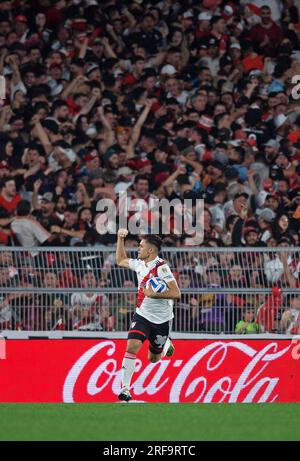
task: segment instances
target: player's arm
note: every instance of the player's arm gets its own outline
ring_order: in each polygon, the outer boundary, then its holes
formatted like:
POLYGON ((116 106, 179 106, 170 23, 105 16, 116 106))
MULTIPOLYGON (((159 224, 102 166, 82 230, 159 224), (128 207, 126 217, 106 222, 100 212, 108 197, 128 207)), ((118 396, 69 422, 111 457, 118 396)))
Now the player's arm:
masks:
POLYGON ((117 265, 122 267, 129 268, 129 259, 126 254, 124 243, 124 241, 128 233, 129 232, 125 229, 119 229, 118 232, 117 244, 116 253, 116 259, 117 265))
POLYGON ((181 292, 178 286, 176 281, 174 280, 175 281, 166 282, 168 289, 164 292, 159 293, 155 293, 150 286, 148 288, 144 288, 144 294, 148 297, 158 299, 180 299, 181 295, 181 292))
POLYGON ((159 299, 174 299, 172 300, 180 299, 181 293, 176 280, 168 264, 164 264, 158 268, 158 277, 162 279, 166 284, 168 289, 163 292, 157 293, 152 290, 151 285, 147 288, 149 294, 145 293, 148 297, 159 299))

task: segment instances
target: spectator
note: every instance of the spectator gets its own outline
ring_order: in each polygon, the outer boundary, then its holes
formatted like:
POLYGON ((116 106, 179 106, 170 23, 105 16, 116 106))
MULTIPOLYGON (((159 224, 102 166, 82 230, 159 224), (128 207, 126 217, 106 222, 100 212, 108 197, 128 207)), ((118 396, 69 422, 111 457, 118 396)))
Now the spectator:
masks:
MULTIPOLYGON (((222 333, 225 329, 225 311, 227 307, 226 298, 223 293, 209 293, 200 295, 198 303, 200 308, 195 311, 195 304, 194 307, 192 317, 193 326, 195 327, 195 321, 200 315, 201 324, 201 329, 211 333, 222 333)), ((204 274, 204 279, 207 289, 212 288, 215 290, 221 287, 221 278, 217 270, 212 269, 204 274)), ((193 328, 192 331, 196 331, 199 330, 199 325, 198 328, 193 328)))
POLYGON ((1 330, 8 330, 12 328, 12 312, 8 300, 5 296, 1 296, 0 305, 0 326, 1 330))
POLYGON ((246 246, 253 247, 257 245, 259 243, 258 240, 259 237, 258 230, 256 227, 250 227, 245 229, 243 234, 246 245, 246 246))
POLYGON ((277 315, 280 310, 282 306, 282 297, 281 290, 277 287, 272 287, 272 294, 269 295, 265 301, 259 308, 257 312, 256 321, 259 325, 262 332, 268 332, 270 333, 278 331, 279 327, 277 319, 277 315))
MULTIPOLYGON (((119 306, 118 313, 119 313, 118 318, 118 323, 117 328, 122 331, 127 331, 129 328, 131 322, 132 316, 135 310, 136 302, 136 292, 130 293, 127 292, 120 296, 119 306)), ((123 284, 123 288, 131 289, 135 288, 134 282, 130 280, 125 280, 123 284)))
POLYGON ((0 196, 0 207, 4 208, 8 214, 14 214, 16 210, 17 204, 21 201, 21 197, 17 192, 15 180, 11 177, 7 177, 3 179, 0 196))
POLYGON ((227 285, 233 288, 241 288, 245 286, 245 279, 241 265, 236 263, 232 265, 229 271, 227 281, 227 285))
POLYGON ((243 319, 239 321, 236 325, 235 329, 235 333, 240 334, 255 334, 259 333, 259 326, 257 322, 256 324, 255 318, 256 312, 255 314, 255 309, 251 308, 245 308, 247 309, 243 315, 243 319))
POLYGON ((61 221, 59 217, 55 211, 54 194, 50 192, 45 192, 42 196, 40 204, 37 197, 37 195, 41 182, 39 179, 38 181, 34 183, 34 188, 32 198, 32 205, 34 209, 33 215, 35 216, 38 221, 42 224, 44 228, 50 232, 51 226, 56 225, 60 225, 61 221))
POLYGON ((61 242, 59 243, 66 245, 72 241, 72 238, 76 239, 75 241, 82 240, 86 232, 86 229, 80 229, 80 225, 78 221, 78 216, 77 207, 71 205, 65 209, 64 216, 64 221, 62 225, 52 225, 51 230, 52 234, 61 242))
POLYGON ((289 216, 285 213, 279 213, 281 214, 277 214, 276 218, 272 225, 272 233, 277 242, 284 238, 291 239, 290 226, 289 216))
MULTIPOLYGON (((189 330, 190 326, 191 311, 193 311, 199 306, 199 302, 196 297, 192 297, 188 294, 183 294, 180 301, 175 304, 174 309, 174 323, 173 327, 175 331, 189 330)), ((191 276, 190 271, 183 270, 179 273, 178 282, 178 286, 182 289, 187 289, 191 287, 191 276)))
POLYGON ((49 241, 53 238, 49 232, 39 224, 37 220, 32 217, 30 210, 31 206, 29 202, 25 200, 21 200, 17 205, 16 216, 11 225, 11 229, 14 236, 19 244, 27 248, 32 248, 37 247, 49 241))
MULTIPOLYGON (((35 327, 38 330, 67 330, 72 328, 69 319, 69 312, 70 308, 69 306, 70 300, 68 294, 46 293, 36 295, 35 302, 36 308, 34 309, 36 322, 35 327)), ((53 272, 48 271, 44 273, 43 283, 43 287, 47 289, 55 289, 59 287, 58 276, 53 272)))
MULTIPOLYGON (((73 320, 72 328, 78 330, 88 330, 92 331, 105 329, 106 323, 109 316, 108 305, 108 301, 105 295, 98 294, 88 291, 85 293, 83 292, 73 293, 71 297, 71 316, 73 320)), ((90 289, 95 289, 97 284, 96 278, 92 272, 88 272, 84 274, 82 281, 83 288, 90 289)))
POLYGON ((272 227, 271 225, 276 215, 275 214, 271 209, 267 208, 260 210, 258 217, 258 223, 260 234, 259 232, 259 237, 261 242, 265 243, 271 238, 272 234, 272 227))
POLYGON ((261 7, 260 12, 261 23, 255 25, 251 28, 250 32, 250 36, 253 41, 257 47, 257 51, 262 54, 266 56, 274 56, 276 52, 277 47, 281 42, 283 37, 281 29, 272 19, 271 15, 272 15, 270 6, 266 5, 261 7))
MULTIPOLYGON (((291 254, 288 252, 283 252, 276 255, 276 253, 271 259, 269 256, 265 255, 264 271, 267 281, 273 284, 278 283, 286 284, 291 287, 296 287, 296 280, 298 279, 300 267, 300 262, 296 259, 295 255, 291 254)), ((290 241, 286 239, 283 239, 279 241, 278 247, 284 248, 290 246, 290 241)))
POLYGON ((22 288, 24 288, 24 292, 13 293, 8 295, 7 300, 10 304, 12 315, 12 329, 17 331, 22 330, 30 331, 34 330, 36 326, 36 322, 34 314, 34 296, 30 289, 33 288, 30 278, 24 277, 22 281, 22 288))
POLYGON ((282 315, 280 324, 281 328, 285 334, 298 335, 300 330, 300 300, 298 296, 294 296, 289 299, 289 305, 288 309, 284 311, 283 315, 282 315))

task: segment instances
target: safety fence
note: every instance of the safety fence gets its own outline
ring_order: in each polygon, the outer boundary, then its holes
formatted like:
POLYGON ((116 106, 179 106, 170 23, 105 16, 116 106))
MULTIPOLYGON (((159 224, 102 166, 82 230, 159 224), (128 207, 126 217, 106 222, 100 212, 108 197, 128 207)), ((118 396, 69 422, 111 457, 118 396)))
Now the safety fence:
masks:
MULTIPOLYGON (((247 334, 265 333, 294 334, 300 333, 300 293, 299 282, 300 256, 297 248, 204 248, 200 247, 170 248, 165 247, 160 254, 167 261, 175 275, 182 293, 181 299, 175 302, 173 328, 174 332, 224 334, 232 333, 247 334)), ((47 331, 61 330, 68 331, 120 332, 128 330, 135 307, 137 290, 136 274, 129 270, 115 265, 115 247, 36 248, 32 249, 0 247, 0 330, 47 331)), ((136 249, 128 249, 128 257, 136 257, 136 249)))

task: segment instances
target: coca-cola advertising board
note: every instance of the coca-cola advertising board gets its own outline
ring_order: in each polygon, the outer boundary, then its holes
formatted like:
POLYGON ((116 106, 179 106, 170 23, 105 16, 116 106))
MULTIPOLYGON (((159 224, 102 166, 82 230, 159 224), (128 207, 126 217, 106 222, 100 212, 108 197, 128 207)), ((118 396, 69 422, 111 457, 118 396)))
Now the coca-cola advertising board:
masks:
MULTIPOLYGON (((150 363, 147 359, 147 347, 145 343, 138 356, 132 382, 132 393, 134 401, 143 402, 197 402, 201 403, 222 402, 300 402, 300 344, 290 340, 174 340, 176 351, 173 357, 163 359, 156 363, 150 363)), ((68 340, 7 340, 5 344, 6 350, 0 361, 0 402, 116 402, 121 386, 121 366, 126 344, 126 340, 90 340, 80 339, 68 340)))

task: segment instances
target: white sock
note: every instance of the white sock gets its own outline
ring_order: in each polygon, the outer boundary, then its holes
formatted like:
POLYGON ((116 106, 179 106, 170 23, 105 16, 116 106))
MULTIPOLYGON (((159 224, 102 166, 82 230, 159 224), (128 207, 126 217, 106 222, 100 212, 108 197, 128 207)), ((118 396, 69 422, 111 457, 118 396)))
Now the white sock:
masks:
POLYGON ((162 356, 165 356, 168 350, 171 343, 170 338, 167 338, 166 342, 163 349, 162 356))
POLYGON ((129 389, 130 387, 131 379, 135 368, 136 358, 136 354, 131 354, 133 353, 126 352, 123 359, 122 364, 122 384, 123 388, 129 389))

